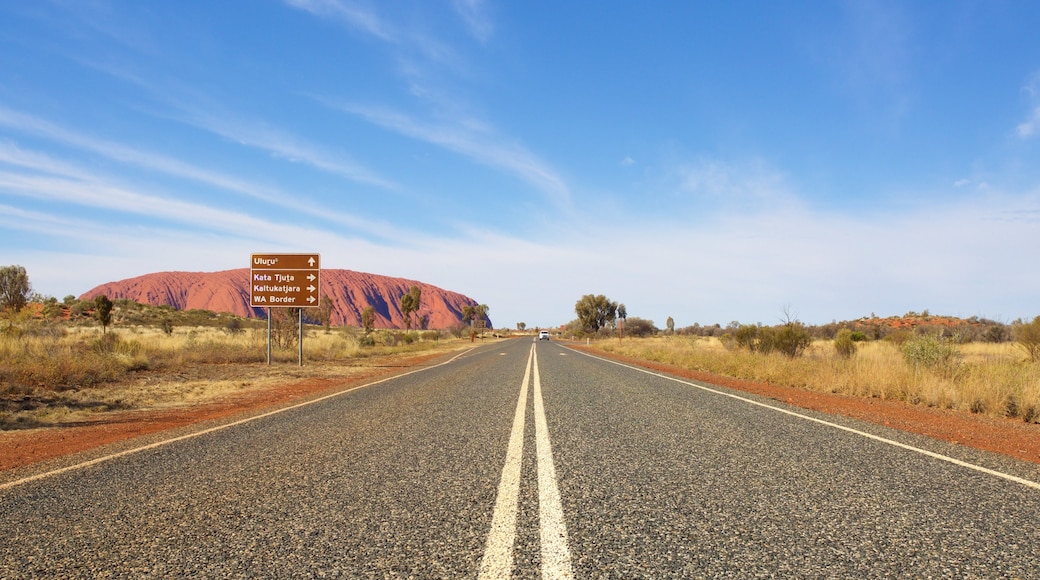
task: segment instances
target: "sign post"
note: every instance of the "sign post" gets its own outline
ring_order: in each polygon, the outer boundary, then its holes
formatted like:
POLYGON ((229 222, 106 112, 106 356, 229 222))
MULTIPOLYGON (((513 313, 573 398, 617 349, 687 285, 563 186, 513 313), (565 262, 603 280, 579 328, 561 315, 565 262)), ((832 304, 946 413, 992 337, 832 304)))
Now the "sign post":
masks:
POLYGON ((250 264, 250 307, 264 307, 268 309, 268 365, 271 359, 271 308, 278 307, 299 308, 299 365, 303 365, 303 347, 302 308, 316 306, 319 301, 320 275, 320 254, 252 254, 250 264))

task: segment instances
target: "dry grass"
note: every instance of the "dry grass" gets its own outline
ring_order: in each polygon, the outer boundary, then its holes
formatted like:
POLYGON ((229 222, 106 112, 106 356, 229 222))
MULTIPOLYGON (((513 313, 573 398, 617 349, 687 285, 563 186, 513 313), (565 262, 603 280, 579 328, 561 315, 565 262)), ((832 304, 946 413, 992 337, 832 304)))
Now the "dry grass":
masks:
POLYGON ((272 365, 268 367, 266 328, 232 333, 213 327, 176 328, 170 335, 151 327, 122 328, 103 335, 99 329, 70 327, 39 332, 0 333, 0 429, 24 428, 88 420, 102 412, 131 409, 154 409, 197 404, 279 383, 313 377, 337 379, 364 372, 370 366, 392 364, 392 359, 426 352, 455 350, 469 343, 428 334, 391 332, 377 333, 375 346, 361 346, 362 335, 355 329, 306 329, 304 344, 304 367, 298 365, 298 348, 272 349, 272 365))
POLYGON ((864 397, 899 400, 921 405, 953 409, 1004 417, 1016 417, 1028 422, 1040 422, 1040 365, 1027 362, 1021 350, 1010 344, 988 344, 976 343, 958 346, 958 356, 951 366, 938 369, 919 369, 907 364, 897 346, 883 342, 860 343, 857 354, 849 360, 838 357, 831 341, 816 341, 804 357, 792 359, 776 354, 765 355, 744 350, 728 350, 718 339, 667 336, 642 339, 606 340, 593 345, 605 351, 725 376, 817 391, 864 397))

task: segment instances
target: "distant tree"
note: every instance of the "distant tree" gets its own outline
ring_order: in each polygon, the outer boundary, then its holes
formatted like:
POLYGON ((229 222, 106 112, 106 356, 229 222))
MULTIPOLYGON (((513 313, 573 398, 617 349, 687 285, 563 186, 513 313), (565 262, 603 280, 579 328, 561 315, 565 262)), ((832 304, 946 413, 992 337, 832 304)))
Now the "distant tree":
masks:
POLYGON ((361 321, 366 335, 371 333, 374 329, 375 315, 375 309, 371 306, 367 306, 362 310, 361 317, 361 321))
POLYGON ((670 316, 669 316, 666 321, 666 327, 669 334, 673 334, 675 331, 675 324, 674 319, 670 316))
POLYGON ((103 294, 98 294, 94 299, 95 316, 101 324, 103 328, 103 334, 107 332, 107 327, 112 321, 112 315, 113 303, 108 297, 103 294))
POLYGON ((520 323, 517 323, 517 327, 518 331, 524 331, 526 328, 526 323, 522 322, 518 322, 520 323))
POLYGON ((63 304, 66 306, 71 306, 77 302, 77 298, 73 295, 69 295, 65 296, 63 300, 63 304))
POLYGON ((410 294, 404 294, 400 299, 400 309, 404 318, 406 328, 411 329, 411 313, 414 308, 414 297, 410 294))
POLYGON ((595 332, 616 320, 618 305, 603 295, 596 295, 588 294, 579 299, 575 305, 575 311, 583 329, 590 332, 595 332))
POLYGON ((464 305, 461 312, 462 316, 461 320, 464 324, 468 324, 472 322, 476 315, 476 308, 472 305, 464 305))
POLYGON ((623 320, 627 320, 627 310, 625 305, 622 303, 617 306, 617 318, 623 320))
POLYGON ((32 291, 31 285, 25 267, 17 265, 0 267, 0 310, 10 310, 14 312, 20 311, 27 303, 32 291))
POLYGON ((411 329, 412 324, 411 313, 417 313, 420 307, 421 290, 418 286, 413 285, 408 293, 402 296, 400 300, 400 308, 405 320, 406 328, 411 329))
POLYGON ((327 296, 323 296, 319 301, 319 303, 316 314, 317 319, 326 330, 329 329, 331 322, 331 316, 333 309, 333 301, 327 296))

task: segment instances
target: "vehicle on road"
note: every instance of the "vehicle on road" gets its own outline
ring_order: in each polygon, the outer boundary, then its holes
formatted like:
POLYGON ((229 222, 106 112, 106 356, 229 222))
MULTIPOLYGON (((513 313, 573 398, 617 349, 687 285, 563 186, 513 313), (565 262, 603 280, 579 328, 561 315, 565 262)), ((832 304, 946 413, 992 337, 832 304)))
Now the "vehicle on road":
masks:
POLYGON ((540 331, 538 339, 539 341, 544 340, 549 341, 550 339, 550 335, 548 331, 544 330, 540 331))

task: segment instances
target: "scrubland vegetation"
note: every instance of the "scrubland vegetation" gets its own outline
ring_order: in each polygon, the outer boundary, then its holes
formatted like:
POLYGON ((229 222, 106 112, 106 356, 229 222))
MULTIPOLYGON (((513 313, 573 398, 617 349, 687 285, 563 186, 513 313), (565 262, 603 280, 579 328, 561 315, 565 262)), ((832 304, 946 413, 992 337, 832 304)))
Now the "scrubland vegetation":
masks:
POLYGON ((962 342, 929 334, 894 334, 894 339, 851 341, 850 331, 831 340, 811 339, 800 356, 791 356, 776 350, 765 351, 739 344, 736 332, 718 337, 670 335, 595 341, 594 345, 605 351, 725 376, 829 393, 903 401, 913 404, 1014 418, 1029 422, 1040 422, 1040 363, 1031 360, 1026 348, 1016 342, 962 342))
POLYGON ((29 427, 86 418, 100 411, 161 407, 208 399, 273 382, 319 375, 325 378, 349 376, 368 366, 389 364, 388 358, 456 348, 463 344, 461 327, 454 332, 382 330, 305 325, 303 370, 298 367, 298 325, 296 317, 277 309, 272 322, 272 367, 267 366, 267 322, 200 310, 180 311, 122 300, 113 301, 106 325, 96 316, 95 301, 78 301, 70 297, 63 303, 48 301, 29 303, 27 307, 0 320, 0 429, 29 427))

